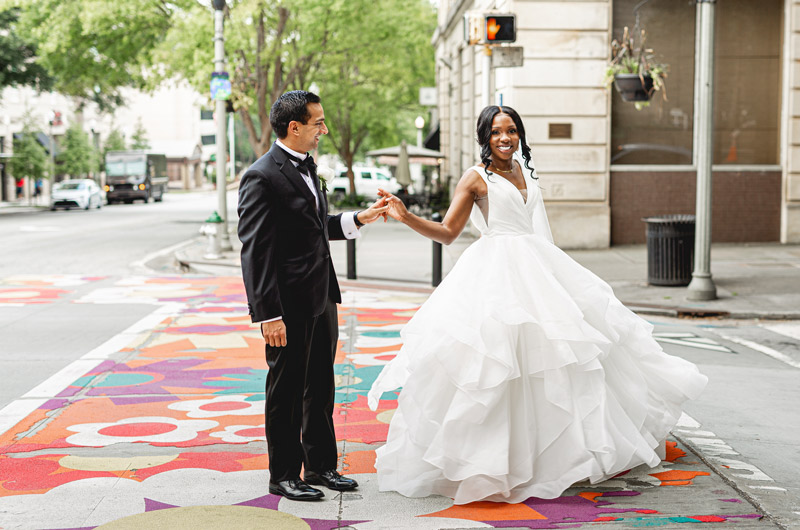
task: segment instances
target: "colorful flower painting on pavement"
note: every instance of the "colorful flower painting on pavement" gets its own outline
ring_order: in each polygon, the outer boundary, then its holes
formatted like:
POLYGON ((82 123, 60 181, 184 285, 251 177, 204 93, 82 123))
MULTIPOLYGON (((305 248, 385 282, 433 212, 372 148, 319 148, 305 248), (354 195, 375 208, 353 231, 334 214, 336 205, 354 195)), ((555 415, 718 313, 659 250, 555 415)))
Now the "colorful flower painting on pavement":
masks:
POLYGON ((731 527, 749 524, 760 515, 676 440, 667 440, 667 458, 656 469, 637 468, 598 485, 578 484, 556 500, 529 499, 518 504, 479 502, 457 507, 446 497, 415 499, 378 491, 375 469, 375 450, 385 441, 399 392, 384 393, 378 411, 368 409, 366 395, 381 369, 402 347, 400 331, 427 296, 424 292, 351 288, 345 291, 340 309, 340 334, 335 367, 336 389, 334 419, 341 454, 340 469, 360 482, 357 492, 328 495, 321 503, 296 503, 268 493, 269 472, 264 435, 264 345, 257 328, 249 324, 243 287, 239 278, 190 277, 137 277, 104 282, 91 289, 94 278, 20 278, 0 282, 0 304, 14 297, 12 288, 38 293, 27 303, 47 303, 79 285, 82 291, 70 304, 149 304, 160 309, 125 342, 76 379, 66 384, 0 437, 0 529, 39 528, 67 530, 105 528, 171 528, 176 520, 203 528, 248 524, 252 527, 327 530, 344 527, 365 530, 383 528, 573 528, 602 523, 625 528, 723 523, 731 527), (703 511, 691 511, 691 506, 703 506, 703 511), (663 497, 681 502, 664 503, 663 497))

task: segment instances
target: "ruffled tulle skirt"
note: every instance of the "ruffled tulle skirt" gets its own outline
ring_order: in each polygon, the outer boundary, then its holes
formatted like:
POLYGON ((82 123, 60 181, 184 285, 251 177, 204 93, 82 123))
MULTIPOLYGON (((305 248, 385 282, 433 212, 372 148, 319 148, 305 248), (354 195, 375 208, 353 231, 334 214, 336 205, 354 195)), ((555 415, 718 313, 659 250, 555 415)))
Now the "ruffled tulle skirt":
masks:
POLYGON ((479 500, 519 502, 529 497, 555 498, 574 483, 587 479, 595 484, 641 464, 654 466, 660 463, 664 440, 681 415, 681 403, 698 396, 708 381, 691 362, 666 354, 651 336, 652 326, 621 305, 608 285, 546 240, 536 235, 483 237, 466 250, 447 277, 402 331, 403 348, 381 373, 370 391, 370 405, 375 408, 382 393, 403 387, 385 445, 378 449, 376 465, 380 489, 414 497, 438 494, 452 497, 458 505, 479 500))

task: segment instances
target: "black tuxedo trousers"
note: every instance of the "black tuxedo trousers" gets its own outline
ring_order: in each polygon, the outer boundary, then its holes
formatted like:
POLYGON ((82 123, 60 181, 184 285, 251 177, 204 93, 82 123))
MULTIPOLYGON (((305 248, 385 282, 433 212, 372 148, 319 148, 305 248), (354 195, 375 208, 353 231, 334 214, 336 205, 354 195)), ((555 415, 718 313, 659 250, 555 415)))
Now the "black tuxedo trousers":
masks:
POLYGON ((337 446, 332 416, 334 404, 334 376, 333 369, 338 337, 338 320, 336 304, 329 300, 323 313, 314 317, 302 317, 289 316, 284 319, 287 329, 287 345, 283 347, 271 347, 266 344, 266 358, 269 369, 266 383, 265 428, 268 447, 271 481, 275 483, 300 476, 301 463, 305 464, 305 470, 320 473, 337 468, 337 446))

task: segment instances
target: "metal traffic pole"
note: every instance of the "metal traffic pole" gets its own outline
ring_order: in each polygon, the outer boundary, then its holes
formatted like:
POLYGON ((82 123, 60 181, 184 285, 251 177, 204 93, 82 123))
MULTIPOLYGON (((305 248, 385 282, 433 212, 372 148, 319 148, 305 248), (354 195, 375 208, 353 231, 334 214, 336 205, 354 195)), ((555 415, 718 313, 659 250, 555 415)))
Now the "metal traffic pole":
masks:
MULTIPOLYGON (((224 250, 233 250, 228 234, 227 191, 226 178, 227 138, 226 100, 222 99, 216 99, 216 109, 215 113, 217 130, 216 135, 216 177, 218 200, 218 207, 217 211, 222 220, 219 236, 220 248, 224 250)), ((215 33, 214 37, 215 49, 215 59, 214 64, 215 72, 222 73, 225 69, 224 38, 224 9, 226 4, 225 0, 213 0, 213 6, 215 10, 215 33)))
POLYGON ((716 288, 710 271, 711 251, 713 134, 714 46, 714 20, 716 0, 697 0, 697 50, 695 123, 695 149, 697 173, 696 196, 696 232, 693 277, 688 287, 688 300, 716 300, 716 288))

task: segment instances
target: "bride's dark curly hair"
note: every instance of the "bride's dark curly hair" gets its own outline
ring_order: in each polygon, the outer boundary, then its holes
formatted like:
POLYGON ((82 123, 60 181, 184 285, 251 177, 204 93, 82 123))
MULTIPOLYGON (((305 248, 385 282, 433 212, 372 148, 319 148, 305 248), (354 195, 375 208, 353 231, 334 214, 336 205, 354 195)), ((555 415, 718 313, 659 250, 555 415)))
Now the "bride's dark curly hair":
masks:
POLYGON ((531 149, 527 142, 524 126, 519 115, 513 108, 506 106, 488 106, 483 109, 478 117, 477 126, 477 140, 481 148, 480 155, 481 160, 486 170, 487 174, 491 174, 488 168, 491 163, 491 151, 490 144, 493 121, 496 115, 501 113, 509 115, 514 122, 519 136, 520 144, 522 151, 522 156, 525 161, 525 166, 531 173, 531 177, 538 180, 531 165, 531 149))

